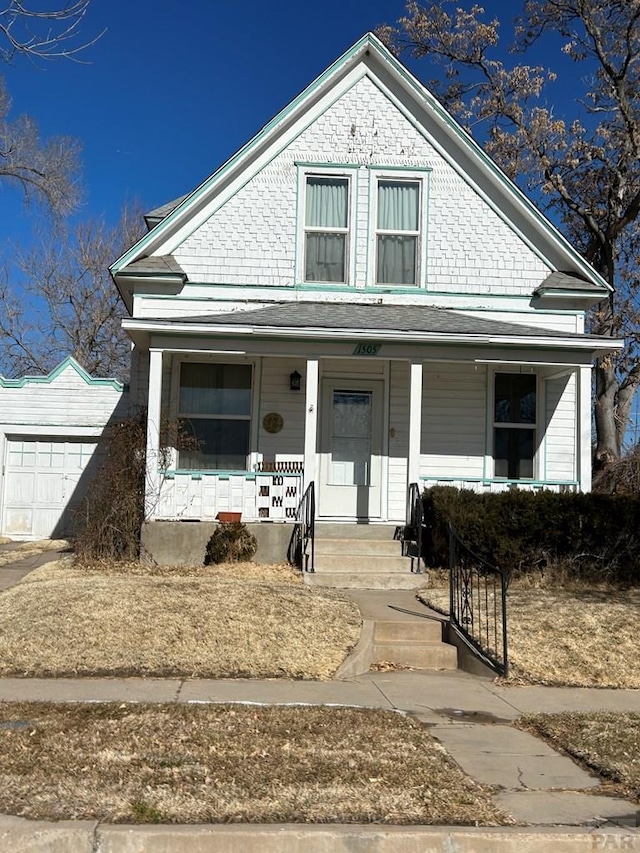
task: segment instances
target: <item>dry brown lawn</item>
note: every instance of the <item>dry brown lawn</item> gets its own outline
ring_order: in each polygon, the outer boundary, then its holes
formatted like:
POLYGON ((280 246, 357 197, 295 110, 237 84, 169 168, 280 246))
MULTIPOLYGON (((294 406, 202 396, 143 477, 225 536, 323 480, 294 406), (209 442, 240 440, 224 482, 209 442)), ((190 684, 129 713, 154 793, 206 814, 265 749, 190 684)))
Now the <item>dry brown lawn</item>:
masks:
POLYGON ((0 703, 0 812, 37 819, 89 819, 116 822, 174 823, 231 822, 280 822, 498 825, 507 821, 492 804, 488 791, 463 774, 422 724, 391 712, 357 709, 234 706, 53 705, 29 703, 0 703))
MULTIPOLYGON (((508 650, 512 680, 539 684, 593 687, 640 688, 640 669, 638 665, 638 626, 640 622, 640 589, 618 590, 566 588, 534 588, 526 583, 512 582, 508 594, 508 650)), ((448 588, 438 586, 424 590, 420 597, 432 607, 446 613, 449 606, 448 588)))
POLYGON ((266 567, 244 564, 176 569, 153 569, 135 564, 108 566, 78 567, 69 559, 46 565, 29 574, 22 582, 0 594, 0 675, 48 676, 129 675, 198 677, 251 677, 330 678, 359 637, 361 621, 357 607, 340 595, 309 590, 289 566, 266 567))
POLYGON ((613 793, 640 801, 640 713, 621 713, 599 712, 588 713, 536 714, 519 719, 519 725, 548 741, 552 746, 572 756, 585 766, 599 774, 603 783, 609 787, 613 793))
MULTIPOLYGON (((57 550, 68 547, 68 540, 40 540, 31 542, 14 543, 14 547, 0 553, 0 566, 2 566, 38 555, 45 551, 57 550)), ((0 545, 11 544, 12 540, 5 537, 0 537, 0 545)))

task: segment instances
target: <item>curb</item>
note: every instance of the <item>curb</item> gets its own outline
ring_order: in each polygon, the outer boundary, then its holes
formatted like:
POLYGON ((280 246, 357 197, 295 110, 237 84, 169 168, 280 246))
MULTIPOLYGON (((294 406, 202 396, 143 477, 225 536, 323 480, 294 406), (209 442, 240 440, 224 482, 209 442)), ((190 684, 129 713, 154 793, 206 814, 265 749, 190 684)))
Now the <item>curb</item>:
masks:
POLYGON ((424 853, 561 853, 583 853, 587 851, 640 851, 640 835, 633 830, 610 826, 593 829, 531 827, 525 828, 502 828, 414 827, 350 825, 235 825, 153 826, 103 825, 88 821, 50 823, 0 815, 0 849, 18 853, 126 853, 174 853, 178 850, 187 850, 192 853, 262 853, 266 850, 281 853, 424 853))

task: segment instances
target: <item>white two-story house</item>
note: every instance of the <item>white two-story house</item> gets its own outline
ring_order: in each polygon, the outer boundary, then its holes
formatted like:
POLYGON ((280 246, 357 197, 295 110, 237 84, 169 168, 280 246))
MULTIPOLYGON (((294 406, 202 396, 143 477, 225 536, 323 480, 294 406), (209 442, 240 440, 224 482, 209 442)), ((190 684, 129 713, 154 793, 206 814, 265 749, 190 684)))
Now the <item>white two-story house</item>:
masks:
POLYGON ((368 34, 336 61, 224 165, 189 195, 148 215, 149 232, 110 268, 131 316, 123 322, 135 345, 131 395, 148 408, 147 528, 163 521, 214 520, 220 512, 240 512, 246 522, 293 521, 302 493, 314 484, 316 522, 403 523, 409 485, 449 484, 491 491, 514 487, 589 490, 591 479, 591 364, 595 355, 617 349, 621 343, 584 333, 585 311, 608 295, 608 285, 375 36, 368 34), (163 422, 179 419, 197 445, 161 452, 163 422))

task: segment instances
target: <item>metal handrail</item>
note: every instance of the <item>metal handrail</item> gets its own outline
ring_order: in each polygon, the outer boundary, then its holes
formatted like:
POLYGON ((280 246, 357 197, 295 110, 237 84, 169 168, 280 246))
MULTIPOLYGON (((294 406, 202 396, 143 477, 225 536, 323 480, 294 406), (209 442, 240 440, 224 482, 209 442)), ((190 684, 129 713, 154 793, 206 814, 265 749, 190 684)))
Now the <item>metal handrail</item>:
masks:
POLYGON ((449 522, 450 613, 451 623, 484 660, 500 674, 506 677, 509 669, 507 643, 507 606, 506 601, 507 579, 506 572, 482 559, 463 543, 451 522, 449 522))
POLYGON ((287 552, 287 558, 289 563, 296 566, 305 572, 314 572, 315 504, 315 488, 313 480, 303 494, 297 509, 294 528, 287 552))
POLYGON ((411 483, 408 488, 407 496, 406 523, 402 536, 404 554, 411 557, 411 571, 416 574, 421 572, 422 549, 424 518, 424 508, 419 485, 415 483, 411 483), (413 548, 409 549, 407 543, 412 543, 413 548))

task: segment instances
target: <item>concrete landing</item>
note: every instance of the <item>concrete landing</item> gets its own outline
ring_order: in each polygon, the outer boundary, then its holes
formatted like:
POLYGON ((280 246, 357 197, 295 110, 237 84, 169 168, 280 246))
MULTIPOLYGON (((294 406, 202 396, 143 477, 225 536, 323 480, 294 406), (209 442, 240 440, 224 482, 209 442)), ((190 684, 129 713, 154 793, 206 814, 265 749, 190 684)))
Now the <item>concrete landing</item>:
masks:
POLYGON ((456 648, 443 640, 444 622, 442 617, 417 600, 413 592, 398 590, 383 591, 375 590, 349 591, 348 596, 359 608, 363 621, 363 626, 360 639, 354 651, 338 670, 337 677, 343 678, 365 673, 375 664, 397 665, 427 670, 456 670, 458 662, 456 648))

